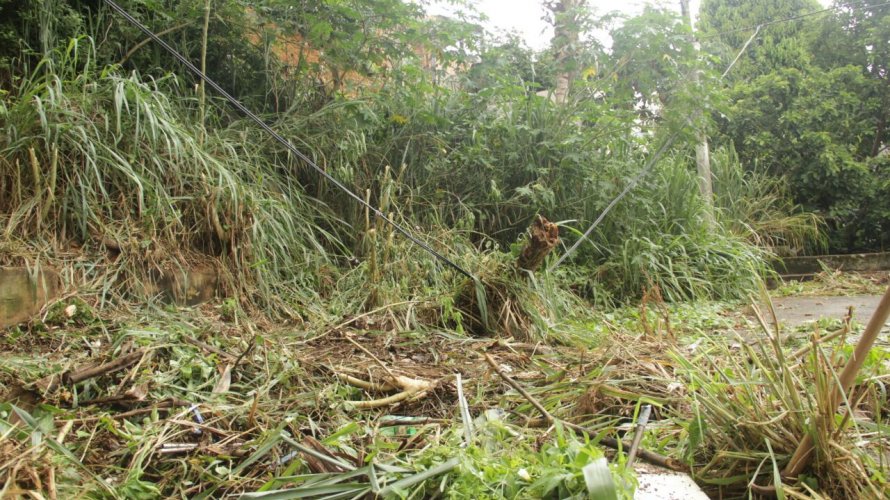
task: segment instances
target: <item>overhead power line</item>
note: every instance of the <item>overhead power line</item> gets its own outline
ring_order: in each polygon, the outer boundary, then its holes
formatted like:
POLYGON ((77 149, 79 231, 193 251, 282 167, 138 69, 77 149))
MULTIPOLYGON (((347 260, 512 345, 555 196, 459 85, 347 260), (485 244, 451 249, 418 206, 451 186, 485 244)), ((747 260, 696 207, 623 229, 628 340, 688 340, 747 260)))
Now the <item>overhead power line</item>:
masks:
POLYGON ((261 118, 255 114, 213 80, 205 74, 186 58, 147 27, 141 23, 122 7, 112 0, 104 0, 108 6, 161 46, 193 73, 221 95, 232 105, 269 134, 295 156, 303 161, 330 182, 355 201, 372 212, 379 218, 387 223, 413 243, 421 248, 440 261, 472 280, 479 281, 471 273, 435 250, 412 234, 405 228, 388 217, 379 210, 371 205, 323 169, 286 139, 277 132, 261 118))
POLYGON ((854 10, 870 10, 876 8, 890 5, 890 1, 881 4, 869 5, 863 3, 855 4, 843 4, 823 9, 776 20, 768 21, 755 25, 733 29, 700 37, 700 40, 710 39, 733 33, 758 29, 772 25, 777 24, 794 21, 846 8, 854 10))
POLYGON ((651 156, 646 164, 637 175, 632 178, 625 187, 605 208, 591 225, 573 245, 552 265, 546 270, 551 273, 570 256, 592 233, 597 226, 603 221, 605 217, 618 202, 634 189, 637 184, 651 171, 661 157, 675 141, 680 134, 680 131, 675 131, 663 141, 661 145, 655 153, 651 156))

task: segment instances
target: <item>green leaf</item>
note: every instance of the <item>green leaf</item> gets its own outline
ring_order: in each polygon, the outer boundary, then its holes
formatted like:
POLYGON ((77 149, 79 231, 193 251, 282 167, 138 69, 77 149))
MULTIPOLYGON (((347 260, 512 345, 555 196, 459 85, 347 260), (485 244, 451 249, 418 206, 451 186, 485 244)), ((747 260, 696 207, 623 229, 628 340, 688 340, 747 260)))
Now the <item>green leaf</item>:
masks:
POLYGON ((774 484, 776 491, 776 496, 778 500, 785 500, 785 496, 784 491, 781 474, 776 461, 774 453, 771 447, 770 441, 767 438, 765 441, 767 446, 772 464, 773 472, 773 478, 774 484))
POLYGON ((581 468, 583 474, 588 494, 588 498, 602 500, 617 500, 618 496, 616 486, 613 479, 606 459, 602 457, 581 468))

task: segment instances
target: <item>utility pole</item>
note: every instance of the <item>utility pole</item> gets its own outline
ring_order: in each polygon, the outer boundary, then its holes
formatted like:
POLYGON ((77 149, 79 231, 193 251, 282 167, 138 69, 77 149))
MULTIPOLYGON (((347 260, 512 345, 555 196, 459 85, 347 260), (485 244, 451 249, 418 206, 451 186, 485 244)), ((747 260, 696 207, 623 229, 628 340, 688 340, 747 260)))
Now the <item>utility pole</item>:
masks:
MULTIPOLYGON (((706 132, 702 124, 697 130, 696 159, 700 193, 705 201, 707 208, 706 216, 709 224, 714 224, 712 177, 710 163, 709 145, 706 132)), ((681 6, 681 12, 689 26, 696 57, 697 59, 700 49, 700 43, 694 39, 694 25, 691 12, 689 6, 689 0, 680 0, 681 6)), ((693 74, 693 81, 695 86, 700 89, 700 74, 696 69, 693 74)), ((702 111, 698 110, 695 114, 696 119, 695 122, 701 122, 702 111)))

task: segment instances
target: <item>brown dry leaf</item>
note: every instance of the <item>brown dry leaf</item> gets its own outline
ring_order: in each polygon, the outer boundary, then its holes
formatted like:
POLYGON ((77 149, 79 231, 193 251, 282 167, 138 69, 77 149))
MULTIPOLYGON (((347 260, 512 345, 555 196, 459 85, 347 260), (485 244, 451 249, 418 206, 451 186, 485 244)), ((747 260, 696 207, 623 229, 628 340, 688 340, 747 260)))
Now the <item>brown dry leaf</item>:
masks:
POLYGON ((228 392, 230 387, 231 381, 231 370, 232 366, 230 364, 226 364, 220 376, 220 378, 215 385, 212 391, 214 393, 219 394, 228 392))

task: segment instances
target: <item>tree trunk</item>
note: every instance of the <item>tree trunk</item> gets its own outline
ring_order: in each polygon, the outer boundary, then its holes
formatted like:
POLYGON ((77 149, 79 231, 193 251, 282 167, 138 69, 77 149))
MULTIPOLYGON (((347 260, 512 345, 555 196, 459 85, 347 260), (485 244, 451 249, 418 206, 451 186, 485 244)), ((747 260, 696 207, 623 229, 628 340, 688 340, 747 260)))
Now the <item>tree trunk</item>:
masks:
POLYGON ((530 228, 530 239, 517 260, 517 266, 522 269, 534 272, 539 268, 547 256, 557 244, 559 240, 557 225, 538 215, 530 228))
POLYGON ((567 102, 571 84, 577 72, 575 65, 575 55, 578 49, 579 36, 578 15, 579 0, 559 0, 549 5, 554 17, 554 37, 552 43, 556 53, 556 62, 560 72, 557 76, 554 93, 555 101, 560 104, 567 102))

